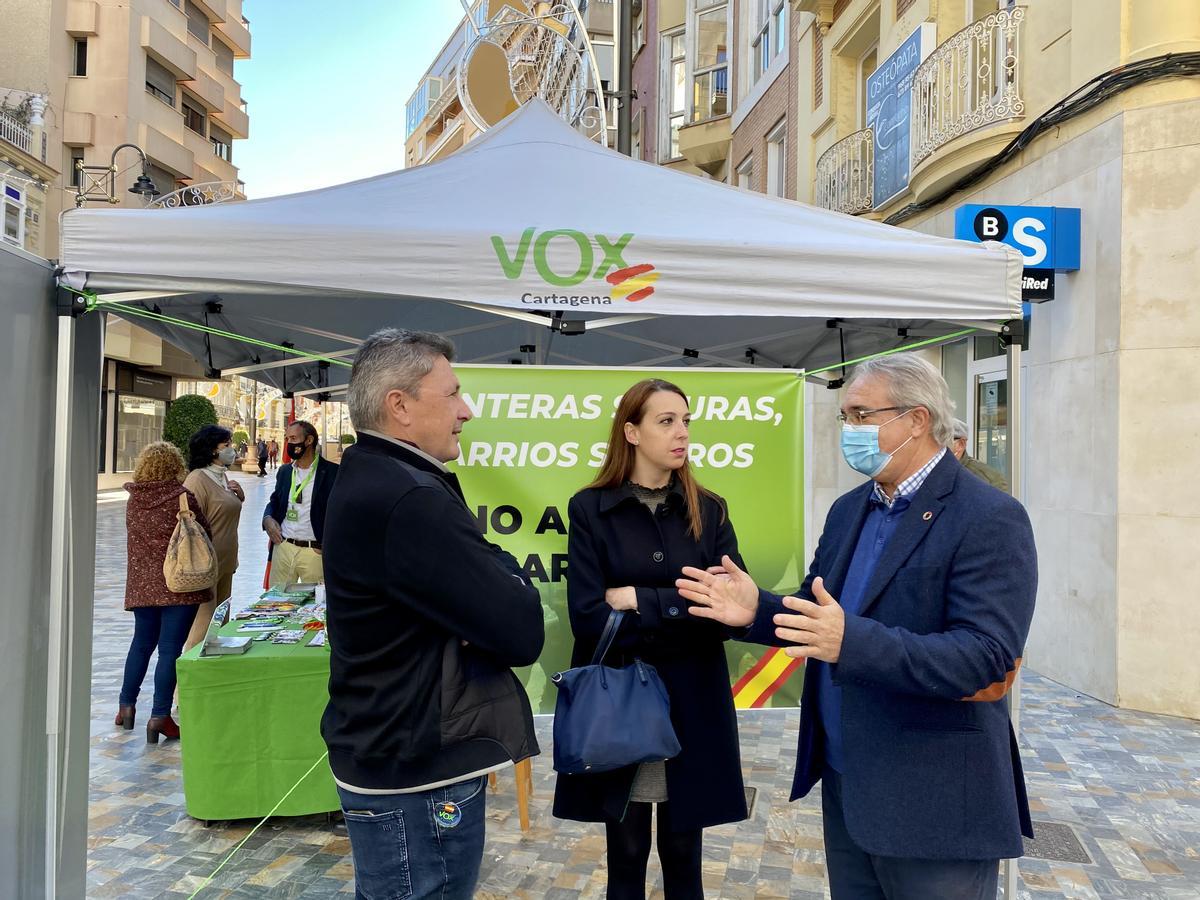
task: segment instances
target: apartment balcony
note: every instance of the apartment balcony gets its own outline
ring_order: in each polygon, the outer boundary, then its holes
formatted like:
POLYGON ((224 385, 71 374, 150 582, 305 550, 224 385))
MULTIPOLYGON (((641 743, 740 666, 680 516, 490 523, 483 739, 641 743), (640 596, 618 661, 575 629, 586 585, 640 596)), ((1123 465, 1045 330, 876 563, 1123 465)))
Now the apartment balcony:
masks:
POLYGON ((65 27, 67 32, 74 37, 85 37, 97 34, 98 10, 98 3, 93 0, 70 0, 67 7, 65 27))
POLYGON ((679 129, 679 153, 698 168, 715 177, 719 177, 722 170, 727 164, 731 145, 731 117, 726 115, 686 125, 679 129))
MULTIPOLYGON (((138 128, 139 135, 137 143, 156 163, 168 169, 181 178, 192 178, 195 158, 191 150, 187 149, 178 137, 170 136, 143 122, 138 128)), ((165 187, 158 185, 159 190, 163 191, 165 187)))
POLYGON ((241 16, 231 15, 222 21, 216 23, 214 27, 234 50, 235 57, 240 59, 249 58, 251 54, 251 39, 248 20, 241 16))
POLYGON ((211 113, 224 111, 226 101, 224 88, 216 79, 201 68, 194 79, 190 79, 186 82, 188 89, 206 108, 211 113))
POLYGON ((31 129, 2 111, 0 111, 0 140, 13 146, 28 155, 33 155, 33 134, 31 129))
POLYGON ((817 206, 838 212, 855 215, 871 211, 873 207, 874 165, 874 129, 868 128, 850 135, 832 146, 822 154, 817 163, 814 187, 814 202, 817 206))
POLYGON ((140 45, 148 54, 182 80, 188 80, 196 77, 198 71, 196 53, 157 21, 147 16, 141 18, 140 45))
POLYGON ((64 144, 77 147, 84 146, 93 146, 95 141, 95 114, 86 112, 66 111, 64 115, 63 135, 62 139, 64 144))
POLYGON ((227 97, 223 110, 212 112, 212 118, 219 123, 221 127, 230 132, 234 137, 244 139, 249 137, 249 119, 242 102, 227 97))
POLYGON ((1022 26, 1027 9, 1018 7, 988 14, 945 41, 920 66, 914 74, 911 101, 911 161, 910 190, 918 201, 932 194, 1000 151, 1022 130, 1026 104, 1022 96, 1022 26))
POLYGON ((217 24, 224 21, 228 16, 227 0, 191 0, 191 2, 205 14, 211 24, 217 24))
POLYGON ((601 34, 612 35, 614 25, 614 5, 613 0, 579 0, 578 7, 586 29, 589 34, 601 34))

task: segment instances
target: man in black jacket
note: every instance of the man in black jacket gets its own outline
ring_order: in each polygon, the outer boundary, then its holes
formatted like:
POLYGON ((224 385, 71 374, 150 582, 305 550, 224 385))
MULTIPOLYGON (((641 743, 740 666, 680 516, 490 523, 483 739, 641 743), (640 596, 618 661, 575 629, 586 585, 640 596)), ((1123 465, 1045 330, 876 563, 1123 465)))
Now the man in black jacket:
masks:
POLYGON ((288 426, 285 437, 291 462, 277 469, 275 488, 264 511, 262 526, 269 536, 271 544, 270 587, 282 589, 293 582, 315 583, 323 580, 322 542, 325 513, 339 466, 319 454, 319 438, 316 428, 307 421, 297 421, 288 426))
POLYGON ((331 655, 328 705, 321 723, 350 838, 360 896, 471 898, 483 855, 486 774, 538 753, 529 702, 510 667, 533 664, 542 649, 544 634, 540 599, 511 556, 482 537, 455 477, 443 464, 459 456, 459 433, 471 415, 450 365, 454 346, 435 334, 388 329, 369 337, 355 357, 347 399, 359 442, 346 451, 325 517, 324 556, 331 655))

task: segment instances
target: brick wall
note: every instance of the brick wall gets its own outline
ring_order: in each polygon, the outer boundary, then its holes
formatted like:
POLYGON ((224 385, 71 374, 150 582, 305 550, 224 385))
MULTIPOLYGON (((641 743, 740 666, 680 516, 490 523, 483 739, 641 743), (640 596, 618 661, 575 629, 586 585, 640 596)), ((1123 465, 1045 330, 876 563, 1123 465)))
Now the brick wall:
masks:
MULTIPOLYGON (((751 188, 764 193, 767 186, 767 137, 783 119, 787 121, 784 197, 796 198, 796 149, 797 133, 795 109, 798 95, 799 72, 802 67, 796 58, 798 37, 797 16, 789 16, 789 44, 791 57, 786 71, 780 74, 751 111, 732 133, 729 183, 737 184, 737 169, 750 154, 753 158, 751 188)), ((743 44, 736 42, 732 45, 740 51, 743 44)))
POLYGON ((660 85, 660 67, 659 54, 661 39, 658 30, 657 2, 644 2, 644 28, 647 43, 635 56, 632 75, 632 86, 638 97, 633 102, 633 116, 637 116, 640 110, 643 116, 642 127, 643 160, 658 162, 658 142, 660 85))

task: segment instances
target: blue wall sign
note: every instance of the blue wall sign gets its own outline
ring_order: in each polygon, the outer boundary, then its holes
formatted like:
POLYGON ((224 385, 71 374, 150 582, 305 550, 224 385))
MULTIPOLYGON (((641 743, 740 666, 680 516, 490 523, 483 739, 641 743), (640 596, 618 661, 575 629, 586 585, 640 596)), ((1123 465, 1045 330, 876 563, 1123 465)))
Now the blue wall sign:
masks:
POLYGON ((956 209, 955 238, 971 241, 999 241, 1021 251, 1027 269, 1074 271, 1080 268, 1081 217, 1080 208, 966 205, 956 209))
POLYGON ((910 137, 912 77, 916 69, 935 47, 936 27, 932 22, 920 25, 867 79, 866 125, 874 130, 874 157, 873 206, 878 208, 906 189, 910 174, 910 137))

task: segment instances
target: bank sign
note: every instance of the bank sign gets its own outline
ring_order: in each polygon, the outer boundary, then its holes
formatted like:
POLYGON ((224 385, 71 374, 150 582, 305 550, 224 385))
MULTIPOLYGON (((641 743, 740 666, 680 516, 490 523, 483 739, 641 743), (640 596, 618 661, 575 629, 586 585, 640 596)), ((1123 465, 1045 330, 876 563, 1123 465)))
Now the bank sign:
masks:
POLYGON ((1055 271, 1076 271, 1080 267, 1081 217, 1080 208, 966 205, 956 209, 955 237, 960 240, 1001 242, 1019 251, 1024 259, 1023 300, 1036 302, 1053 299, 1055 271))
POLYGON ((874 132, 874 174, 872 204, 876 209, 907 189, 910 173, 910 155, 911 93, 913 76, 920 63, 931 53, 936 43, 936 24, 924 22, 867 79, 866 125, 874 132))

